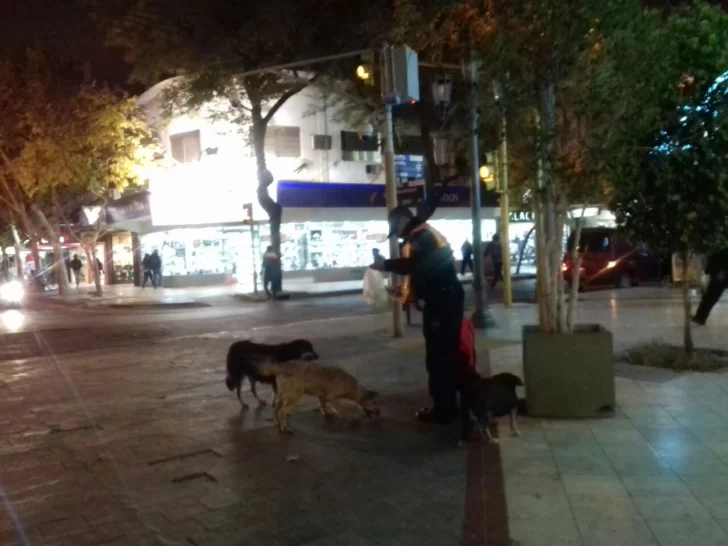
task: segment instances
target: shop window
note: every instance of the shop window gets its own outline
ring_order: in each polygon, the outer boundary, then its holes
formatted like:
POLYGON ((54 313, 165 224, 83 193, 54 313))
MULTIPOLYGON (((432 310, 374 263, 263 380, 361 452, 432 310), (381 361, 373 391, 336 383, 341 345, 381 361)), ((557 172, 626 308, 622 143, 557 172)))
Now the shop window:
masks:
POLYGON ((342 157, 342 161, 350 161, 374 163, 379 161, 379 140, 377 135, 373 135, 368 138, 362 139, 359 133, 351 131, 341 131, 342 157))
POLYGON ((173 158, 180 163, 192 163, 200 160, 201 153, 200 138, 200 132, 197 130, 170 136, 171 153, 173 158))
POLYGON ((276 157, 291 158, 299 158, 301 154, 300 128, 292 126, 269 126, 266 132, 265 149, 265 153, 276 157))

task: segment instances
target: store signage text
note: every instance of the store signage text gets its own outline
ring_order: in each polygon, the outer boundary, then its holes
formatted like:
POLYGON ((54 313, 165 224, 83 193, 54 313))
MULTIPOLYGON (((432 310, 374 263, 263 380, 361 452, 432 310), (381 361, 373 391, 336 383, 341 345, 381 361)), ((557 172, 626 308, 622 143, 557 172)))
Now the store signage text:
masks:
POLYGON ((534 222, 534 217, 533 212, 527 211, 510 211, 509 214, 509 221, 512 223, 530 223, 534 222))

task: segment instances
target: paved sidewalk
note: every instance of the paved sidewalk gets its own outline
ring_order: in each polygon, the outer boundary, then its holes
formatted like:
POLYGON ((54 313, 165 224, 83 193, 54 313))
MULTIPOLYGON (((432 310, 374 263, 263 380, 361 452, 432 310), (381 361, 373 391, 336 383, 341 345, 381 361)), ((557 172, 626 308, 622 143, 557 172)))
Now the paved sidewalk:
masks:
MULTIPOLYGON (((229 304, 232 298, 248 302, 266 301, 265 293, 261 291, 257 294, 243 292, 239 285, 205 287, 195 288, 164 288, 154 289, 150 287, 144 289, 131 285, 118 285, 104 286, 104 293, 102 297, 97 297, 93 285, 83 285, 78 289, 72 286, 70 295, 62 298, 55 293, 35 294, 31 296, 31 302, 51 302, 59 305, 85 307, 139 308, 148 307, 196 307, 229 304)), ((361 294, 362 281, 323 282, 317 284, 310 279, 286 279, 284 283, 285 291, 292 299, 304 299, 357 294, 361 294)), ((533 275, 529 273, 512 277, 514 282, 533 280, 533 275)), ((461 277, 462 283, 468 285, 472 283, 472 275, 468 273, 461 277)))
MULTIPOLYGON (((617 366, 618 415, 615 419, 577 422, 523 420, 521 438, 510 438, 504 425, 500 447, 477 444, 457 450, 457 427, 435 431, 414 425, 411 413, 426 403, 419 328, 409 328, 404 340, 390 339, 386 314, 184 337, 134 350, 95 351, 73 356, 5 362, 0 370, 0 503, 0 544, 136 545, 155 544, 303 546, 446 545, 712 545, 728 545, 728 374, 676 374, 617 366), (309 400, 290 420, 297 435, 283 438, 274 430, 270 408, 241 415, 235 398, 223 385, 223 354, 232 339, 245 336, 274 341, 294 337, 310 337, 321 354, 341 365, 383 394, 381 419, 354 424, 325 422, 309 400)), ((580 307, 581 318, 613 329, 618 351, 633 342, 655 338, 676 339, 682 325, 679 300, 629 299, 587 301, 580 307)), ((479 336, 480 366, 496 372, 506 370, 520 373, 520 326, 535 319, 532 305, 492 309, 500 326, 479 336)), ((726 347, 727 306, 720 304, 708 327, 695 331, 698 345, 726 347)))

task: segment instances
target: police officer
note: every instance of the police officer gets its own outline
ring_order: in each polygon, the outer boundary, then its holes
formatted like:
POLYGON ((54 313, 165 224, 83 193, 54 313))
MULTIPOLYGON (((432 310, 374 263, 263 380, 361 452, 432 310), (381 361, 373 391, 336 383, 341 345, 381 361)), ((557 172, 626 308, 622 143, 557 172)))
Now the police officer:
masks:
POLYGON ((418 420, 430 423, 446 424, 457 418, 457 370, 455 364, 460 342, 460 331, 464 310, 464 291, 457 277, 453 253, 445 238, 427 223, 414 216, 408 207, 398 206, 390 212, 388 218, 390 229, 389 237, 396 235, 403 240, 402 257, 373 263, 370 267, 375 270, 390 272, 405 276, 402 287, 402 298, 404 303, 423 301, 423 330, 426 348, 426 366, 429 377, 429 391, 433 401, 433 407, 421 410, 416 416, 418 420))

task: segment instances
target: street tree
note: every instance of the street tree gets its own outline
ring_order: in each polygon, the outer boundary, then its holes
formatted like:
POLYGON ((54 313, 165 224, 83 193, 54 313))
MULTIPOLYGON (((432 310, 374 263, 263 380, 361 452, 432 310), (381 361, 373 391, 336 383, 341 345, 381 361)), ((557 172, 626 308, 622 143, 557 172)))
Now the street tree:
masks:
MULTIPOLYGON (((432 24, 431 42, 444 58, 455 56, 464 58, 471 50, 480 62, 482 118, 486 124, 499 125, 505 119, 508 130, 512 197, 533 207, 535 217, 538 267, 537 295, 541 330, 548 332, 567 332, 573 329, 575 296, 568 311, 562 298, 563 280, 561 269, 565 225, 575 206, 605 202, 608 185, 605 170, 610 150, 618 145, 619 126, 626 121, 620 96, 605 101, 608 92, 623 90, 622 78, 607 79, 598 67, 610 56, 604 41, 628 26, 629 18, 641 16, 642 10, 635 0, 583 1, 540 0, 526 4, 509 0, 494 3, 477 0, 468 0, 445 6, 432 24), (494 83, 498 90, 498 101, 494 100, 494 83)), ((496 140, 504 139, 504 132, 497 130, 496 140)))
MULTIPOLYGON (((291 70, 260 70, 293 62, 340 53, 367 46, 361 32, 369 10, 377 10, 376 4, 351 3, 340 0, 281 0, 252 3, 241 0, 137 0, 121 3, 110 0, 81 0, 92 7, 111 44, 123 48, 135 68, 132 78, 150 86, 170 77, 179 77, 166 94, 166 102, 178 111, 197 112, 209 104, 217 104, 213 115, 233 122, 239 128, 255 159, 257 174, 257 199, 270 218, 271 245, 280 254, 280 227, 283 208, 270 196, 269 189, 275 179, 269 168, 265 150, 266 134, 271 121, 285 102, 318 78, 321 64, 306 63, 291 70)), ((243 174, 239 184, 252 184, 243 174)))
MULTIPOLYGON (((61 294, 66 295, 69 289, 68 277, 63 261, 59 230, 60 225, 68 222, 69 212, 91 199, 95 201, 106 199, 113 188, 121 192, 130 184, 141 183, 153 152, 149 132, 135 100, 94 82, 87 72, 39 50, 30 50, 24 62, 6 62, 1 66, 6 102, 13 106, 4 109, 3 125, 5 138, 0 143, 2 182, 0 197, 9 208, 30 227, 32 217, 49 239, 54 250, 56 276, 61 294)), ((90 260, 96 273, 95 250, 91 250, 90 260)), ((102 290, 96 274, 97 293, 102 290)))
POLYGON ((668 59, 669 73, 655 76, 662 81, 662 99, 650 115, 658 133, 646 126, 632 138, 640 138, 632 149, 619 156, 616 167, 622 175, 614 185, 613 207, 619 220, 635 238, 648 244, 653 250, 678 255, 683 266, 684 346, 686 352, 692 352, 691 310, 687 271, 690 255, 707 253, 725 248, 728 243, 728 228, 725 223, 728 206, 728 179, 726 175, 728 148, 725 132, 728 127, 728 111, 725 71, 728 67, 728 15, 720 9, 706 4, 695 3, 672 14, 665 25, 665 37, 661 49, 662 57, 668 59))

